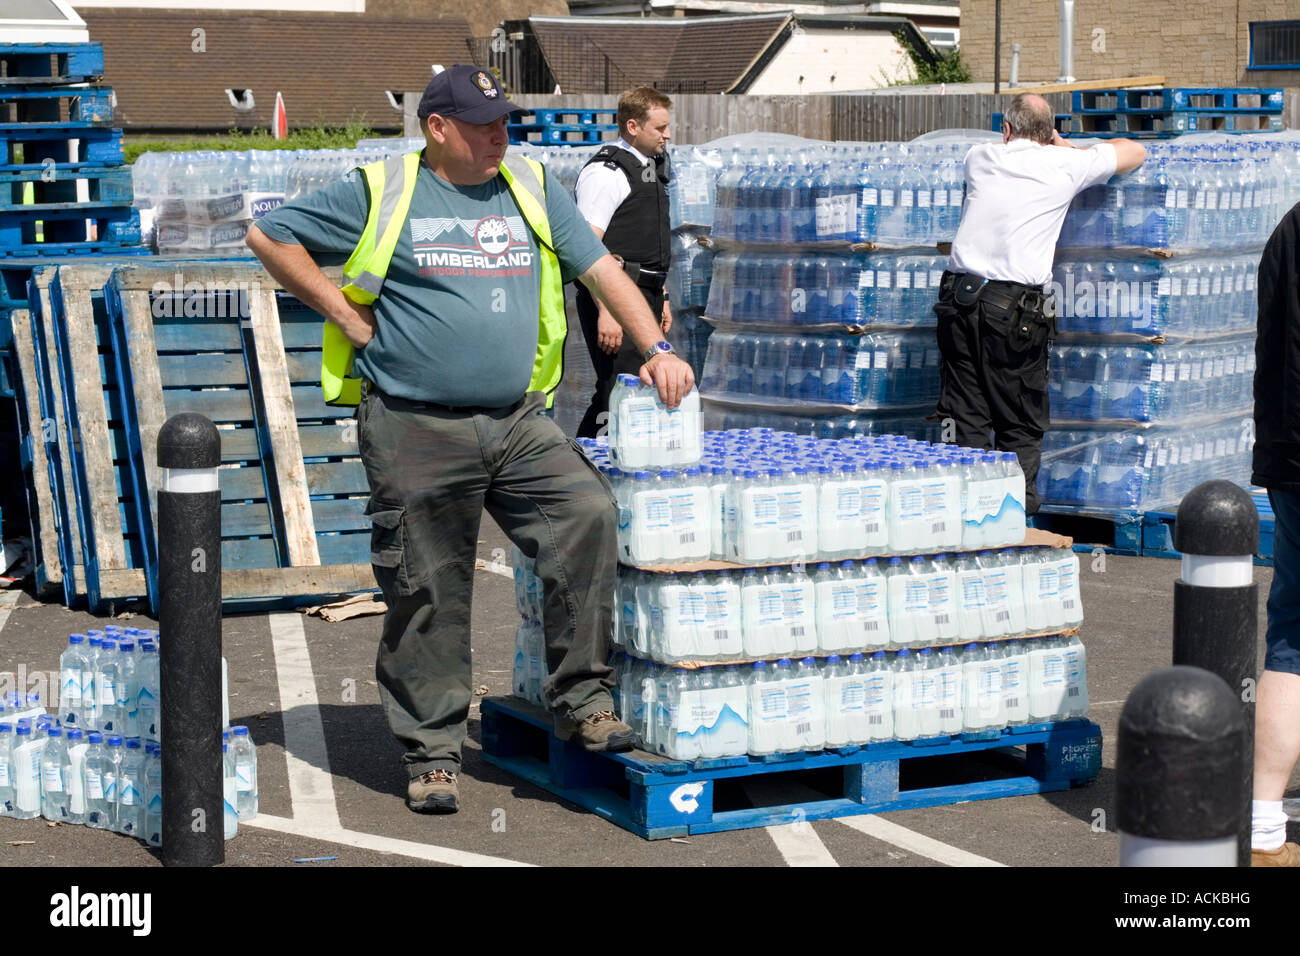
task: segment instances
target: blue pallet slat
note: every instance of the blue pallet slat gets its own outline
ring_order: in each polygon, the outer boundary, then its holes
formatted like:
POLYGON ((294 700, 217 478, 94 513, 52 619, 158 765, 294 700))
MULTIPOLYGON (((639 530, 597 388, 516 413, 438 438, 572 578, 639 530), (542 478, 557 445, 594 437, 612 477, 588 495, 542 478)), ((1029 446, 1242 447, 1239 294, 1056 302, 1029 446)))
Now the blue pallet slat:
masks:
POLYGON ((48 168, 51 162, 57 167, 64 164, 121 165, 125 162, 122 130, 85 123, 40 123, 36 124, 0 124, 0 167, 7 170, 48 168), (72 146, 78 144, 74 160, 72 146))
POLYGON ((33 256, 49 255, 51 249, 60 248, 78 249, 92 247, 139 246, 142 236, 139 212, 127 203, 118 201, 111 203, 100 203, 36 206, 13 209, 0 209, 0 250, 10 256, 22 255, 33 256), (37 223, 43 235, 37 236, 37 223))
MULTIPOLYGON (((315 595, 375 587, 369 565, 369 524, 364 515, 366 483, 358 462, 318 462, 320 457, 356 457, 355 430, 338 426, 341 410, 323 405, 318 384, 322 318, 274 291, 277 285, 255 263, 207 263, 125 266, 114 272, 107 291, 121 376, 128 384, 132 442, 130 468, 143 528, 154 527, 150 490, 159 487, 160 474, 150 455, 163 420, 181 410, 197 411, 216 422, 221 432, 223 462, 240 463, 239 469, 222 468, 223 597, 228 601, 315 595), (198 296, 157 291, 179 284, 221 291, 198 296), (292 368, 304 383, 294 387, 292 368)), ((156 601, 156 550, 151 533, 144 535, 151 603, 156 601)))
POLYGON ((132 176, 129 166, 82 166, 75 170, 54 167, 41 170, 0 170, 0 212, 14 212, 37 213, 49 209, 80 208, 96 208, 108 205, 131 205, 133 199, 132 176), (78 181, 86 182, 87 199, 77 200, 78 181), (28 196, 28 183, 32 194, 28 196))
POLYGON ((0 43, 0 87, 8 85, 63 84, 85 82, 103 77, 104 71, 103 44, 96 42, 84 43, 0 43))
POLYGON ((97 125, 111 125, 113 118, 113 90, 107 87, 87 88, 68 88, 45 86, 26 86, 0 85, 0 120, 6 119, 20 123, 45 122, 58 122, 66 118, 70 122, 97 125))
POLYGON ((1101 728, 1087 720, 1040 724, 997 733, 984 740, 937 739, 924 746, 899 741, 833 751, 790 755, 774 762, 744 756, 690 763, 636 750, 621 754, 590 753, 553 736, 551 715, 516 698, 488 698, 482 702, 482 741, 485 760, 649 840, 789 823, 792 819, 809 820, 883 812, 1050 791, 1086 785, 1101 773, 1101 728), (829 795, 792 804, 722 811, 714 806, 717 788, 748 778, 809 770, 840 770, 842 796, 829 795), (1011 775, 985 780, 965 769, 966 781, 940 786, 903 788, 901 771, 942 763, 947 770, 958 771, 957 762, 973 756, 987 759, 1011 775))
POLYGON ((1100 547, 1104 552, 1137 557, 1142 553, 1142 513, 1135 510, 1113 510, 1045 504, 1037 514, 1029 516, 1028 526, 1074 538, 1073 550, 1082 553, 1090 553, 1100 547))

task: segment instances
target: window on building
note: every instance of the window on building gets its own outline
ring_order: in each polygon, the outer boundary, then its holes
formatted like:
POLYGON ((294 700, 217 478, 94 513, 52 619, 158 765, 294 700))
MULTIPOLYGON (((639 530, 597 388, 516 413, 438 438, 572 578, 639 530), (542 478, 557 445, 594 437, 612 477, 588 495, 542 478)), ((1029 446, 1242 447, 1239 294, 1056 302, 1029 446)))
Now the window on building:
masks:
POLYGON ((1250 24, 1250 53, 1248 69, 1300 69, 1300 20, 1257 22, 1250 24))

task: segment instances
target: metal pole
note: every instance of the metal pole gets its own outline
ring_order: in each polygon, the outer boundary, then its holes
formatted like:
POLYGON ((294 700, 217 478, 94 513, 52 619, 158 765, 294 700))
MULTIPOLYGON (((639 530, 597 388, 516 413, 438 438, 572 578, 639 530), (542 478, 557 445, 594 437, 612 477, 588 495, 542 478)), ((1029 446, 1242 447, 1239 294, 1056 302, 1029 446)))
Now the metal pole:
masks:
POLYGON ((1200 667, 1221 677, 1236 696, 1245 724, 1247 760, 1242 770, 1243 786, 1240 799, 1244 811, 1240 829, 1239 861, 1241 866, 1250 866, 1251 828, 1257 643, 1258 588, 1253 579, 1253 556, 1258 549, 1259 529, 1258 512, 1249 494, 1231 482, 1216 479, 1197 486, 1179 503, 1174 530, 1174 547, 1182 553, 1182 578, 1175 582, 1173 624, 1173 664, 1200 667))
MULTIPOLYGON (((1139 680, 1125 704, 1119 719, 1117 739, 1116 822, 1121 866, 1142 867, 1195 866, 1235 867, 1238 862, 1238 832, 1243 819, 1240 797, 1241 774, 1250 762, 1245 745, 1246 727, 1235 695, 1219 677, 1199 668, 1179 666, 1159 670, 1139 680)), ((1243 816, 1249 826, 1249 812, 1243 816)))
POLYGON ((994 70, 995 74, 993 91, 995 95, 1000 93, 1000 60, 1001 38, 1001 13, 1002 5, 1001 0, 996 0, 995 5, 995 63, 994 70))
POLYGON ((1021 47, 1017 42, 1011 45, 1011 60, 1009 82, 1008 84, 1009 88, 1014 89, 1018 86, 1018 79, 1019 57, 1021 47))
POLYGON ((157 493, 160 613, 160 704, 162 727, 163 862, 169 866, 212 866, 224 861, 223 815, 220 495, 217 474, 220 457, 220 434, 208 419, 192 412, 172 416, 159 431, 156 460, 163 470, 163 487, 157 493))

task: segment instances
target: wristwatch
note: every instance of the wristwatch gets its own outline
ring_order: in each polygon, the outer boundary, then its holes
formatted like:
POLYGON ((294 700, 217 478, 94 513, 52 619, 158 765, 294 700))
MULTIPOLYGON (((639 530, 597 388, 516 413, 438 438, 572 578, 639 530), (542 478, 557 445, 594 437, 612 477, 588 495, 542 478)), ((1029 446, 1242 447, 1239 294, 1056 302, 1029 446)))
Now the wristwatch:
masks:
POLYGON ((656 355, 662 353, 672 353, 673 349, 669 342, 661 341, 656 343, 644 351, 643 356, 643 361, 648 362, 656 355))

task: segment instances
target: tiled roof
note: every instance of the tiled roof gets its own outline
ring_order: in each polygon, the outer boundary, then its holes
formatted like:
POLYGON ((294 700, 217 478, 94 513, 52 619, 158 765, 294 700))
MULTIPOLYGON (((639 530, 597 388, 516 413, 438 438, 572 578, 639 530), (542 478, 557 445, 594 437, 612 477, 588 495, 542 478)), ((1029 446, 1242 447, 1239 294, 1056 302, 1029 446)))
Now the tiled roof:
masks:
POLYGON ((106 82, 117 94, 116 124, 128 129, 223 130, 233 127, 269 126, 277 90, 283 94, 290 125, 343 124, 354 118, 380 128, 402 128, 402 115, 391 107, 383 91, 422 90, 431 74, 431 65, 473 61, 469 44, 470 28, 464 19, 386 19, 349 15, 134 11, 87 8, 82 11, 93 40, 104 44, 106 82), (224 91, 228 88, 252 88, 256 108, 247 114, 234 111, 224 91))
POLYGON ((650 85, 669 93, 721 93, 733 86, 783 29, 790 17, 786 13, 755 16, 690 18, 532 17, 529 21, 559 86, 566 93, 595 92, 618 92, 635 85, 650 85))

